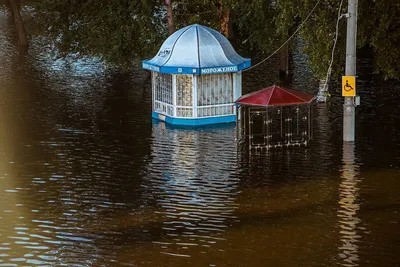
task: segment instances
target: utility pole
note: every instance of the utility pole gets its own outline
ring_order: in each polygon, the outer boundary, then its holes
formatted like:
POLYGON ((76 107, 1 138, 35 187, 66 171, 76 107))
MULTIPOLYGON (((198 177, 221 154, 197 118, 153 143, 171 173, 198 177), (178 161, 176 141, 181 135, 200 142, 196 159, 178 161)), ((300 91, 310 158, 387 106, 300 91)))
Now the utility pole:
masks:
MULTIPOLYGON (((357 16, 358 0, 348 0, 347 27, 346 52, 346 65, 345 72, 346 76, 356 76, 356 47, 357 25, 357 16)), ((352 96, 345 96, 344 102, 343 119, 343 141, 355 141, 355 84, 353 85, 354 95, 352 96)), ((346 85, 342 85, 342 87, 346 85)))

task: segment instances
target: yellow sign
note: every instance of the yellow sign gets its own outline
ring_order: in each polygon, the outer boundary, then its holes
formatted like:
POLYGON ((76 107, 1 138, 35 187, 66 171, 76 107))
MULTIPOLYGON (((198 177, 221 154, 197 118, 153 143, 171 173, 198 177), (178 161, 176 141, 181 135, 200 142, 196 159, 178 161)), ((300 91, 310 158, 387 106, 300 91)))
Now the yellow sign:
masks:
POLYGON ((342 76, 342 96, 356 96, 356 91, 355 76, 342 76))

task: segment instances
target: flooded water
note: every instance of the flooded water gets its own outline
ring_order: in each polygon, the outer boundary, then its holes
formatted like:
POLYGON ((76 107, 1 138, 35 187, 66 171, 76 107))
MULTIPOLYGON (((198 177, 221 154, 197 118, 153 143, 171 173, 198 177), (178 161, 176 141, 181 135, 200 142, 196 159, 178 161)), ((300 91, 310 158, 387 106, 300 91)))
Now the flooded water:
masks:
MULTIPOLYGON (((267 153, 253 153, 237 147, 235 125, 197 129, 177 129, 151 119, 151 98, 150 81, 140 67, 128 74, 118 73, 95 61, 54 61, 40 47, 40 43, 34 39, 28 54, 18 53, 13 29, 6 13, 0 11, 0 266, 389 266, 400 266, 400 114, 398 110, 400 87, 398 83, 379 80, 373 73, 370 60, 358 60, 358 89, 362 106, 357 108, 357 141, 353 144, 342 145, 342 99, 339 86, 331 83, 332 103, 315 107, 314 139, 308 148, 278 150, 267 153)), ((244 92, 249 92, 280 82, 273 61, 244 74, 244 92)), ((294 56, 293 77, 286 85, 316 94, 318 83, 305 63, 304 56, 294 56)))

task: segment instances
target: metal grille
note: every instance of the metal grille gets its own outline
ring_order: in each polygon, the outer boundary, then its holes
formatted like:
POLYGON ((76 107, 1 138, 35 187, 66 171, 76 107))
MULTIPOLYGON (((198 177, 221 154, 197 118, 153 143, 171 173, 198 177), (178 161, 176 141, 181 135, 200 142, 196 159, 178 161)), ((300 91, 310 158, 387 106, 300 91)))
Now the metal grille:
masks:
POLYGON ((197 84, 197 101, 198 109, 197 113, 198 117, 206 117, 213 116, 230 115, 234 114, 234 109, 232 105, 234 100, 233 83, 233 78, 231 73, 226 73, 222 74, 204 75, 199 76, 197 84))
POLYGON ((193 76, 191 75, 176 75, 176 97, 177 113, 177 117, 193 117, 193 76))
POLYGON ((274 148, 305 145, 312 139, 312 131, 311 104, 306 104, 302 105, 279 106, 271 107, 241 106, 240 109, 241 117, 240 124, 240 128, 238 132, 238 140, 247 140, 244 138, 248 138, 249 147, 256 148, 274 148))
POLYGON ((193 117, 193 109, 190 107, 191 108, 183 107, 177 107, 177 117, 193 117))
POLYGON ((153 110, 157 112, 165 114, 171 116, 173 115, 173 98, 172 79, 172 75, 168 74, 164 74, 156 72, 153 72, 153 110))
POLYGON ((207 117, 211 116, 228 115, 232 115, 234 112, 234 108, 232 104, 226 104, 228 105, 209 106, 198 107, 198 117, 207 117))

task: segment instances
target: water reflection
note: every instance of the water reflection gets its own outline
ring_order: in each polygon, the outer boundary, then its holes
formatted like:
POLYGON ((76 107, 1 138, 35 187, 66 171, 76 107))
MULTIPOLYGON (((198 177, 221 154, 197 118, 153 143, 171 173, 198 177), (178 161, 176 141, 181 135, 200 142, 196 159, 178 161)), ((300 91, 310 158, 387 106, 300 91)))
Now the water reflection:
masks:
POLYGON ((235 170, 236 150, 234 141, 235 135, 235 130, 232 126, 223 128, 197 130, 179 130, 170 128, 161 122, 153 122, 153 139, 152 152, 153 158, 148 173, 154 173, 148 178, 148 189, 150 193, 155 195, 156 200, 160 208, 159 212, 163 217, 162 231, 165 238, 153 242, 160 245, 163 250, 162 253, 178 256, 191 257, 190 247, 200 247, 200 253, 206 253, 206 249, 225 238, 220 237, 237 218, 233 213, 237 206, 235 199, 238 192, 238 179, 232 175, 235 170))
MULTIPOLYGON (((113 266, 124 239, 122 235, 129 217, 125 200, 141 194, 138 182, 141 168, 131 171, 133 159, 139 163, 149 150, 148 145, 137 125, 134 106, 142 102, 142 98, 136 97, 140 87, 130 81, 130 77, 107 74, 97 61, 80 61, 71 65, 61 60, 56 63, 36 51, 34 44, 29 54, 18 54, 10 41, 10 37, 2 34, 4 29, 0 27, 0 212, 0 266, 21 266, 30 265, 53 266, 113 266), (8 42, 1 42, 4 35, 8 42), (119 216, 126 221, 115 220, 119 216)), ((4 14, 0 12, 0 24, 3 25, 4 14)), ((142 201, 134 199, 136 205, 142 201)))
POLYGON ((359 257, 358 252, 359 248, 358 243, 361 237, 359 231, 359 225, 361 221, 357 214, 360 208, 359 199, 359 184, 361 180, 359 177, 359 167, 355 160, 354 147, 354 143, 345 142, 343 146, 343 168, 341 174, 341 182, 339 188, 340 201, 339 202, 340 205, 337 216, 339 217, 341 246, 339 248, 339 256, 341 259, 340 265, 345 266, 359 266, 359 257))
POLYGON ((313 111, 315 116, 314 120, 313 135, 313 139, 310 143, 310 146, 315 147, 316 145, 319 149, 315 150, 317 156, 314 160, 316 161, 323 171, 321 173, 322 177, 328 168, 329 169, 333 162, 338 165, 337 170, 339 170, 341 163, 341 158, 336 156, 341 154, 340 146, 341 140, 335 137, 340 134, 340 129, 334 126, 337 120, 332 112, 336 107, 331 103, 319 103, 315 105, 313 111))

